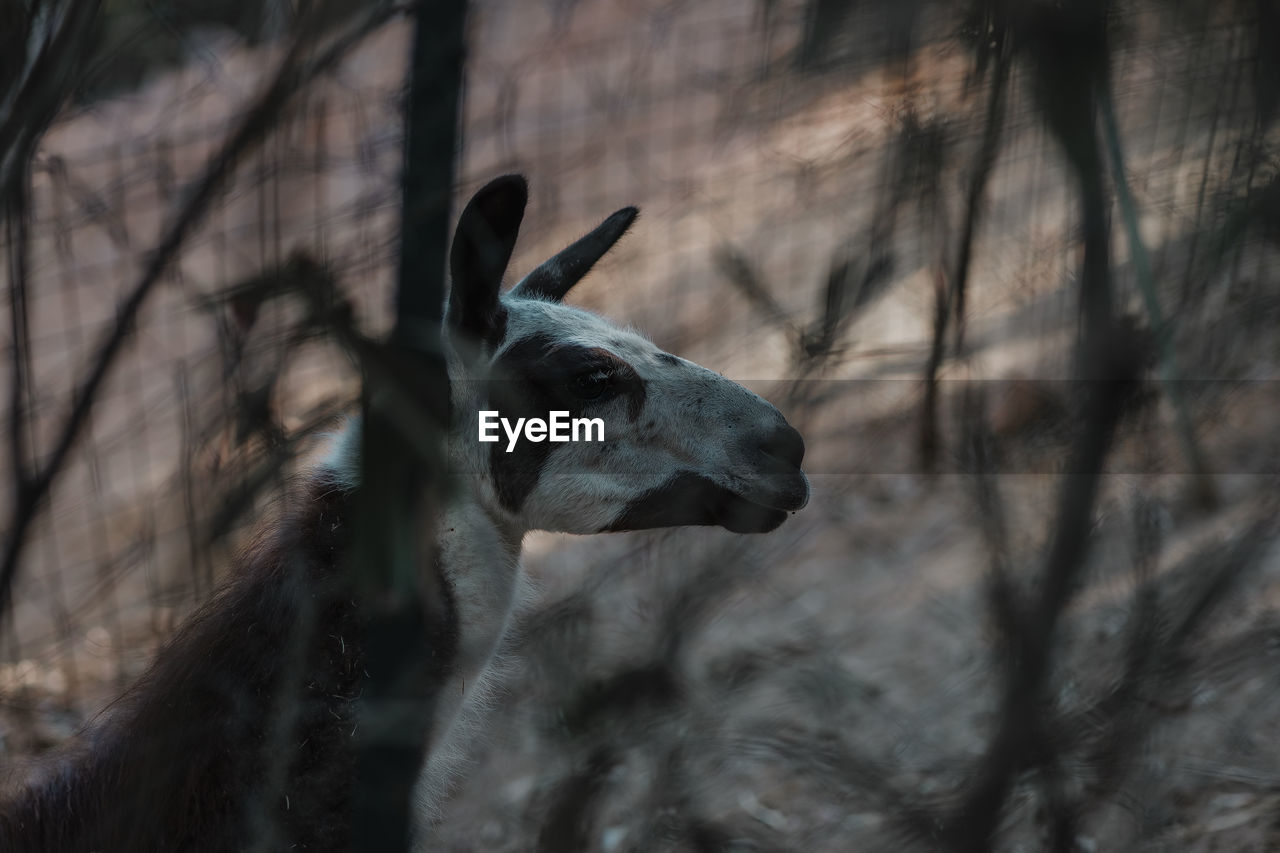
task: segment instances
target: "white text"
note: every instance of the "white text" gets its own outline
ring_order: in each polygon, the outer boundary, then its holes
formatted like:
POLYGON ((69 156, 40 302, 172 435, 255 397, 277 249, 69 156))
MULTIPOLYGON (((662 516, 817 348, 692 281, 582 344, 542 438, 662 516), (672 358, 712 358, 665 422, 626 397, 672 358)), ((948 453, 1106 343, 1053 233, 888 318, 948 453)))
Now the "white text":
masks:
POLYGON ((511 453, 514 449, 522 431, 526 440, 537 443, 546 440, 554 443, 604 440, 604 423, 602 418, 569 418, 569 411, 555 411, 549 412, 547 421, 540 418, 518 418, 513 425, 509 419, 501 417, 498 411, 483 411, 479 411, 479 442, 490 443, 501 441, 498 431, 500 425, 508 440, 506 452, 511 453))

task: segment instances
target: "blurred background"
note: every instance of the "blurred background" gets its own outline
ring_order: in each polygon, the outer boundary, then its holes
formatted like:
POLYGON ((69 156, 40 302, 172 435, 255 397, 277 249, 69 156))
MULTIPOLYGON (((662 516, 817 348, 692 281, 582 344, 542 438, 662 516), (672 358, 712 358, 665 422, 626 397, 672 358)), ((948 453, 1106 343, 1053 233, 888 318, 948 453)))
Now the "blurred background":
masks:
MULTIPOLYGON (((1280 553, 1275 546, 1280 427, 1277 244, 1280 239, 1280 11, 1268 0, 1079 0, 1073 3, 810 0, 471 0, 456 199, 504 171, 526 173, 532 188, 512 281, 622 205, 639 205, 641 219, 570 298, 768 396, 806 436, 812 502, 772 535, 743 537, 708 528, 592 537, 530 535, 524 561, 539 595, 519 620, 476 762, 442 824, 443 850, 1280 850, 1280 553)), ((84 68, 43 126, 0 138, 30 141, 30 175, 5 178, 4 427, 0 500, 7 548, 23 540, 0 633, 0 757, 35 756, 64 741, 140 674, 174 627, 225 579, 230 558, 293 475, 306 469, 358 397, 358 370, 304 300, 254 287, 299 251, 324 263, 370 335, 388 329, 398 249, 402 112, 411 24, 389 5, 107 1, 80 31, 84 68), (342 57, 311 75, 233 162, 215 158, 282 64, 311 68, 288 44, 304 28, 342 57), (104 339, 124 341, 45 495, 33 505, 15 466, 35 472, 58 454, 77 391, 97 367, 104 339), (206 174, 224 177, 144 299, 129 300, 206 174)), ((7 99, 2 130, 36 119, 7 99)), ((43 72, 0 61, 0 76, 43 72)))

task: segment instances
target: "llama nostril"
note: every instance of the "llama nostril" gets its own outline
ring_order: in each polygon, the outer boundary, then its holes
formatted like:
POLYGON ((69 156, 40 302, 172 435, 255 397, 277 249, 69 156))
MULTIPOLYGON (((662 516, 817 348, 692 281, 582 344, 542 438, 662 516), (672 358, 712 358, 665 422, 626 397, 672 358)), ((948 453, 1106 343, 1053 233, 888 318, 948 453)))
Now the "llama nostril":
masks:
POLYGON ((800 433, 789 425, 783 424, 771 432, 759 445, 759 450, 770 457, 789 464, 797 468, 801 467, 805 451, 804 441, 800 433))

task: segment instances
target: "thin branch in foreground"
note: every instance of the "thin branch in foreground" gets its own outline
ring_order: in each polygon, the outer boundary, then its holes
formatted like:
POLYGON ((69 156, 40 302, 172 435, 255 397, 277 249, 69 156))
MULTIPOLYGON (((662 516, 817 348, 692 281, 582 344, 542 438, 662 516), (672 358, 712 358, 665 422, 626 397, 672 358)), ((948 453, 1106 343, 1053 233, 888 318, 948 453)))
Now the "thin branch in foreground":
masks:
POLYGON ((963 427, 965 431, 966 463, 971 467, 975 502, 979 524, 988 554, 988 569, 986 575, 986 595, 998 651, 1003 655, 1013 648, 1024 629, 1022 623, 1023 616, 1018 606, 1016 591, 1010 572, 1009 541, 1005 509, 996 479, 992 443, 982 390, 971 385, 965 392, 963 427))
POLYGON ((1104 464, 1120 419, 1136 388, 1146 360, 1140 337, 1113 318, 1109 230, 1102 177, 1103 164, 1094 116, 1098 92, 1107 78, 1106 3, 1096 2, 1067 10, 1038 9, 1023 25, 1021 46, 1029 51, 1041 111, 1073 168, 1078 185, 1085 248, 1080 280, 1082 331, 1078 353, 1079 372, 1083 380, 1083 417, 1062 479, 1050 545, 1037 590, 1023 610, 994 733, 966 796, 947 824, 944 835, 948 847, 964 853, 980 853, 990 848, 1015 777, 1027 767, 1051 765, 1054 752, 1043 714, 1043 697, 1052 662, 1057 626, 1074 593, 1087 555, 1094 504, 1104 464))
POLYGON ((1157 343, 1159 378, 1174 411, 1174 428, 1192 474, 1197 498, 1205 508, 1217 505, 1216 491, 1209 477, 1203 453, 1197 440, 1187 405, 1180 388, 1180 374, 1172 341, 1171 330, 1165 320, 1158 296, 1148 253, 1140 231, 1137 206, 1129 187, 1124 164, 1123 149, 1109 87, 1104 87, 1099 97, 1105 136, 1122 216, 1139 287, 1157 343))
MULTIPOLYGON (((924 374, 925 385, 920 438, 921 461, 925 470, 933 470, 937 463, 940 441, 937 424, 938 374, 943 362, 948 325, 953 317, 955 321, 955 349, 958 354, 963 348, 968 278, 972 264, 973 247, 987 185, 999 152, 1004 122, 1005 95, 1012 66, 1012 46, 1002 16, 996 16, 996 65, 988 99, 982 138, 972 166, 958 253, 952 273, 937 281, 931 350, 924 374)), ((980 53, 979 60, 985 62, 985 53, 980 53)))
POLYGON ((24 181, 36 145, 79 79, 81 64, 102 0, 69 0, 58 7, 51 3, 34 3, 20 22, 10 8, 22 5, 8 2, 3 18, 7 26, 18 24, 14 32, 4 32, 0 50, 18 56, 18 61, 9 63, 18 72, 14 77, 0 80, 0 197, 7 198, 15 182, 24 181))
POLYGON ((536 848, 539 853, 574 853, 591 847, 589 834, 592 827, 592 819, 605 789, 608 775, 617 762, 608 745, 598 745, 579 770, 557 784, 546 818, 539 833, 536 848))
POLYGON ((361 487, 355 494, 350 582, 362 597, 367 666, 372 673, 359 703, 360 734, 354 734, 356 782, 354 791, 352 835, 361 850, 410 850, 414 825, 414 789, 428 752, 438 697, 458 649, 457 615, 440 563, 436 531, 444 502, 452 395, 441 336, 449 239, 449 204, 455 174, 465 49, 466 0, 436 2, 416 17, 408 77, 396 317, 390 345, 384 348, 391 371, 429 421, 426 433, 401 418, 403 407, 387 400, 387 382, 366 371, 362 397, 361 487))
POLYGON ((727 280, 739 290, 768 323, 786 330, 792 334, 797 334, 797 330, 785 310, 773 297, 760 279, 755 268, 738 248, 730 244, 725 244, 716 249, 713 256, 714 264, 727 280))
POLYGON ((1047 740, 1041 706, 1044 687, 1050 668, 1057 624, 1070 601, 1085 560, 1094 503, 1105 459, 1127 400, 1136 387, 1141 364, 1139 353, 1127 353, 1114 332, 1101 352, 1093 355, 1095 381, 1088 383, 1088 409, 1084 424, 1072 448, 1068 472, 1063 479, 1052 540, 1038 591, 1018 622, 1020 630, 1006 683, 997 726, 970 791, 948 825, 946 835, 950 848, 973 853, 988 850, 1014 777, 1029 765, 1046 758, 1047 740))
POLYGON ((192 183, 181 207, 170 220, 171 224, 151 254, 143 275, 117 310, 117 320, 96 349, 87 378, 76 393, 67 417, 45 464, 32 478, 24 500, 15 506, 0 568, 0 620, 8 613, 13 586, 28 531, 44 501, 62 471, 72 449, 81 434, 108 375, 133 333, 138 315, 187 238, 204 216, 237 163, 264 138, 284 114, 284 108, 295 94, 318 76, 331 70, 361 40, 405 8, 397 5, 378 5, 366 12, 359 21, 308 62, 301 59, 312 38, 299 36, 287 52, 274 79, 248 111, 199 179, 192 183))
POLYGON ((30 334, 27 295, 28 251, 28 182, 24 180, 15 184, 8 197, 5 211, 9 262, 11 341, 10 436, 10 460, 14 491, 13 498, 15 507, 25 500, 30 481, 28 469, 28 442, 26 416, 26 403, 28 398, 30 354, 30 334))

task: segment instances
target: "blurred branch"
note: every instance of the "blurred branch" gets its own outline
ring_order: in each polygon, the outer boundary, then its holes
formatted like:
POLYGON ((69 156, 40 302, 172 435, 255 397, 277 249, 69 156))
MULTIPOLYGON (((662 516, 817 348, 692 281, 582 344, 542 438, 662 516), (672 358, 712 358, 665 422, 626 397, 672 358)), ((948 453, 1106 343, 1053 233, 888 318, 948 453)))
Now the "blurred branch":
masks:
POLYGON ((68 0, 60 4, 51 0, 34 0, 29 4, 10 0, 0 14, 0 55, 0 106, 0 198, 9 199, 13 184, 23 180, 36 144, 74 87, 101 0, 68 0))
POLYGON ((28 182, 23 171, 24 180, 15 182, 8 192, 4 213, 7 231, 9 270, 11 335, 10 442, 14 506, 19 506, 26 500, 30 482, 28 467, 28 443, 26 415, 29 383, 30 343, 27 293, 28 253, 28 182))
MULTIPOLYGON (((1193 222, 1198 225, 1202 220, 1205 199, 1210 177, 1213 172, 1215 145, 1222 119, 1221 110, 1212 110, 1210 117, 1210 121, 1206 143, 1206 152, 1197 191, 1193 222)), ((1190 243, 1188 248, 1187 261, 1179 295, 1180 307, 1185 307, 1192 294, 1193 277, 1195 273, 1197 252, 1202 235, 1199 227, 1191 228, 1190 243)), ((1229 57, 1235 57, 1237 32, 1232 30, 1226 53, 1229 57)))
POLYGON ((754 307, 768 323, 784 329, 793 335, 798 335, 799 331, 791 321, 786 311, 773 297, 759 278, 754 267, 741 251, 732 245, 726 244, 717 248, 713 255, 713 263, 728 280, 732 284, 737 287, 754 307))
POLYGON ((1069 466, 1063 478, 1052 539, 1037 593, 1017 618, 1018 633, 1010 649, 1010 661, 997 729, 979 766, 974 785, 946 829, 949 846, 962 852, 988 850, 1013 778, 1031 762, 1042 761, 1049 752, 1041 701, 1050 667, 1057 624, 1073 596, 1087 551, 1094 502, 1104 462, 1121 414, 1136 385, 1142 366, 1142 353, 1135 351, 1122 332, 1113 332, 1099 341, 1099 347, 1089 353, 1088 375, 1094 379, 1086 384, 1086 415, 1069 457, 1069 466))
MULTIPOLYGON (((9 2, 0 9, 0 192, 6 224, 9 252, 11 342, 10 435, 15 516, 10 547, 24 535, 26 525, 15 522, 22 507, 35 507, 39 500, 38 481, 29 470, 26 413, 30 358, 27 289, 29 195, 31 160, 38 140, 50 124, 78 76, 85 45, 99 8, 99 1, 57 3, 52 0, 30 2, 9 2)), ((0 621, 6 612, 11 571, 8 559, 0 568, 0 621)))
POLYGON ((830 61, 828 55, 831 43, 838 37, 857 5, 853 0, 808 0, 805 6, 804 16, 803 39, 796 56, 796 62, 801 70, 811 70, 819 68, 825 63, 830 61))
POLYGON ((268 447, 264 456, 256 460, 248 470, 238 475, 237 482, 217 499, 212 513, 200 526, 196 543, 202 549, 230 534, 234 527, 253 506, 256 500, 271 483, 278 480, 289 462, 297 458, 303 441, 319 433, 333 423, 335 413, 346 407, 336 398, 317 405, 284 439, 268 447))
POLYGON ((455 172, 465 52, 466 0, 443 0, 418 13, 415 23, 406 108, 396 322, 386 354, 399 387, 426 416, 427 429, 416 428, 402 416, 408 409, 386 393, 392 386, 372 371, 365 371, 361 447, 361 483, 354 500, 351 582, 361 595, 366 637, 366 664, 370 673, 360 704, 352 835, 359 849, 379 851, 409 850, 414 823, 413 791, 427 753, 437 696, 452 666, 459 630, 435 540, 444 500, 448 436, 451 420, 450 390, 442 334, 451 198, 455 172))
POLYGON ((819 316, 802 331, 798 339, 798 348, 801 365, 811 368, 821 364, 835 354, 837 342, 848 324, 885 292, 885 287, 891 280, 893 269, 893 256, 883 246, 881 239, 887 243, 892 233, 876 234, 877 225, 868 238, 869 250, 868 259, 863 263, 844 258, 838 253, 831 260, 819 316))
MULTIPOLYGON (((1112 290, 1110 268, 1110 231, 1104 182, 1104 163, 1097 136, 1098 96, 1109 86, 1110 66, 1108 31, 1109 0, 1085 0, 1065 6, 1018 6, 1014 23, 1015 49, 1030 65, 1038 109, 1051 134, 1059 143, 1076 178, 1080 196, 1084 256, 1080 279, 1080 305, 1083 328, 1078 365, 1082 371, 1098 364, 1092 353, 1105 346, 1112 333, 1112 290)), ((1094 379, 1085 371, 1083 378, 1094 379)))
POLYGON ((948 321, 954 316, 956 325, 955 346, 957 353, 962 350, 964 341, 967 285, 972 259, 974 241, 981 210, 982 201, 999 149, 1004 116, 1005 93, 1012 64, 1012 44, 1003 18, 997 18, 991 25, 991 35, 983 40, 979 58, 985 58, 987 41, 995 39, 996 66, 990 88, 982 137, 972 165, 958 255, 949 282, 945 280, 937 282, 933 334, 930 356, 925 369, 925 392, 922 416, 920 443, 922 466, 931 471, 936 464, 939 447, 937 420, 937 374, 943 362, 948 321))
MULTIPOLYGON (((1140 582, 1135 589, 1126 634, 1121 677, 1102 696, 1070 715, 1059 716, 1051 723, 1065 749, 1074 739, 1083 753, 1081 765, 1092 774, 1072 807, 1080 815, 1094 809, 1121 788, 1163 715, 1183 707, 1170 699, 1199 679, 1191 651, 1194 640, 1203 637, 1211 616, 1220 611, 1228 595, 1239 589, 1243 576, 1259 567, 1276 540, 1277 530, 1272 514, 1264 512, 1229 541, 1215 541, 1166 570, 1164 578, 1152 577, 1158 542, 1137 542, 1134 567, 1140 582)), ((1137 518, 1138 540, 1152 538, 1142 530, 1151 525, 1137 518)))
POLYGON ((1270 0, 1255 0, 1257 12, 1256 27, 1255 69, 1254 92, 1259 125, 1262 130, 1269 128, 1275 117, 1280 100, 1280 52, 1276 52, 1275 45, 1280 42, 1280 6, 1270 0))
POLYGON ((950 848, 973 853, 989 850, 1014 778, 1028 766, 1052 767, 1054 751, 1043 714, 1043 696, 1051 665, 1057 626, 1076 589, 1088 548, 1093 507, 1105 459, 1123 411, 1137 385, 1144 363, 1141 340, 1112 318, 1108 231, 1094 118, 1096 100, 1107 79, 1106 2, 1097 2, 1066 10, 1037 9, 1024 24, 1023 34, 1036 77, 1041 108, 1076 172, 1081 199, 1085 252, 1081 281, 1083 330, 1078 361, 1084 382, 1084 418, 1069 455, 1068 467, 1062 478, 1051 542, 1037 592, 1019 611, 996 731, 978 768, 972 787, 946 827, 945 837, 950 848))
POLYGON ((293 96, 314 79, 332 69, 362 39, 402 10, 403 6, 377 4, 309 60, 303 57, 317 35, 306 25, 288 49, 273 80, 246 112, 201 176, 189 188, 184 201, 151 254, 141 278, 117 309, 117 322, 106 332, 92 359, 87 377, 78 390, 46 462, 33 477, 25 499, 15 506, 0 570, 0 618, 7 614, 13 583, 29 529, 87 422, 93 406, 110 371, 133 332, 137 316, 194 227, 202 221, 217 194, 232 173, 237 163, 264 138, 280 119, 293 96))
POLYGON ((1006 100, 1007 85, 1013 62, 1011 39, 1003 17, 993 21, 988 35, 983 44, 983 57, 990 53, 995 53, 995 66, 988 99, 981 141, 970 170, 970 181, 966 200, 965 217, 960 237, 959 252, 952 275, 954 294, 953 308, 956 324, 955 349, 957 353, 963 350, 966 315, 967 284, 972 262, 974 240, 981 215, 983 198, 1001 146, 1006 100))
POLYGON ((1008 530, 1004 505, 995 476, 996 466, 992 457, 994 448, 981 388, 971 385, 966 391, 964 416, 965 439, 974 490, 975 505, 984 542, 988 552, 988 566, 986 576, 986 596, 995 634, 998 655, 1003 658, 1010 654, 1024 628, 1009 564, 1008 530))
POLYGON ((784 307, 776 301, 746 256, 733 245, 722 245, 714 253, 714 263, 727 280, 739 290, 767 323, 783 331, 793 343, 801 370, 808 374, 835 355, 837 343, 847 324, 884 292, 884 286, 890 279, 893 267, 892 255, 882 249, 875 235, 883 226, 877 223, 868 239, 871 248, 870 259, 865 264, 847 257, 845 248, 838 248, 832 255, 818 313, 813 320, 802 326, 793 321, 784 307))
POLYGON ((617 762, 608 745, 600 745, 595 749, 582 766, 557 786, 544 823, 539 833, 536 847, 537 853, 577 853, 591 848, 590 836, 591 820, 606 786, 608 775, 617 762))
POLYGON ((1118 125, 1108 85, 1099 93, 1099 103, 1122 216, 1138 283, 1156 340, 1161 384, 1171 403, 1175 416, 1175 430, 1195 482, 1195 494, 1203 506, 1210 507, 1216 504, 1216 497, 1180 386, 1180 373, 1173 347, 1171 329, 1165 320, 1156 289, 1150 261, 1140 230, 1137 207, 1128 185, 1118 125))

